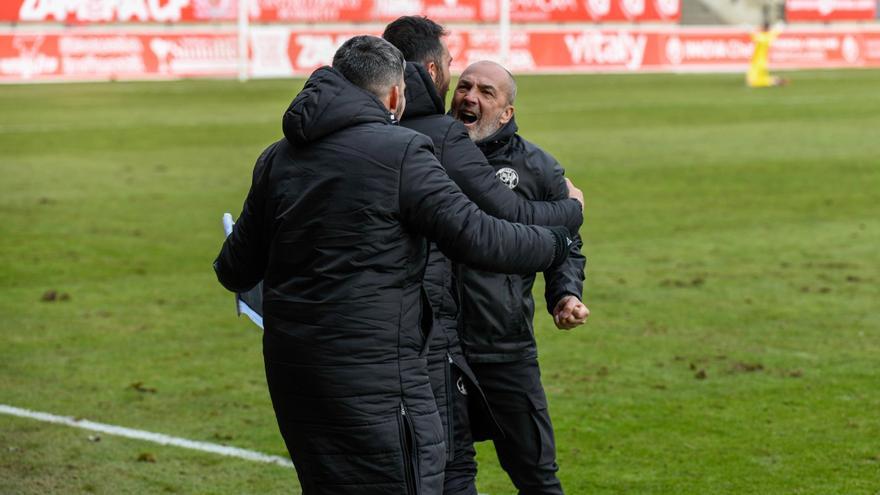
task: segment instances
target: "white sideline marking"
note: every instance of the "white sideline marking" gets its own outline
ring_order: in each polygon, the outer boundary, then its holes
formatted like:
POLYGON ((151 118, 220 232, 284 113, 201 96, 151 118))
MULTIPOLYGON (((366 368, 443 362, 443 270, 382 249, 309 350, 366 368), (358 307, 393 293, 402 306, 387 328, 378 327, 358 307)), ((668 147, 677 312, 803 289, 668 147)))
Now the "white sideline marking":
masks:
POLYGON ((249 450, 205 442, 188 440, 163 434, 111 425, 84 420, 78 420, 72 417, 49 414, 0 404, 0 413, 52 423, 65 425, 122 437, 146 441, 164 445, 169 445, 253 461, 274 464, 289 468, 293 467, 292 462, 287 458, 271 455, 249 450))

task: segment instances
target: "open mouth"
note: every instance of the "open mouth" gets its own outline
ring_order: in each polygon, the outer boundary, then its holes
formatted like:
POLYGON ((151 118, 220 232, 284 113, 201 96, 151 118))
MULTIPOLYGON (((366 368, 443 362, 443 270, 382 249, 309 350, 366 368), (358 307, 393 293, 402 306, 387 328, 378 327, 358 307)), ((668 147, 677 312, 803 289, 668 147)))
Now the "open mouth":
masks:
POLYGON ((478 120, 478 117, 474 114, 468 111, 459 111, 459 119, 466 125, 470 125, 474 123, 478 120))

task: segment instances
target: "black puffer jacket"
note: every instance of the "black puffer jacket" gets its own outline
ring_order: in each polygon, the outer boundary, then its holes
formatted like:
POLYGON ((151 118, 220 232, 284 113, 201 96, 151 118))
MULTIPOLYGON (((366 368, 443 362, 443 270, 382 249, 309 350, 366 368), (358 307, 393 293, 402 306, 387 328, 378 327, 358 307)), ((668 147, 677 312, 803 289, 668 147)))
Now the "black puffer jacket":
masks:
POLYGON ((347 81, 336 71, 328 67, 315 71, 283 117, 284 138, 266 149, 256 163, 252 184, 241 214, 214 265, 219 280, 227 289, 241 293, 263 279, 264 349, 267 379, 280 428, 297 470, 304 494, 440 494, 445 457, 443 431, 427 376, 426 352, 432 317, 422 285, 429 236, 453 259, 494 270, 522 273, 542 269, 565 258, 559 232, 499 221, 479 211, 447 176, 433 154, 428 138, 399 126, 377 98, 347 81))
MULTIPOLYGON (((581 204, 576 200, 564 197, 556 201, 531 201, 511 191, 496 179, 496 172, 470 138, 463 124, 445 113, 444 105, 427 70, 421 64, 407 62, 406 73, 406 107, 400 125, 417 131, 431 138, 438 159, 450 177, 469 198, 486 213, 499 218, 526 224, 555 226, 560 225, 567 226, 572 233, 577 232, 583 220, 581 204)), ((459 311, 456 291, 452 285, 452 269, 450 261, 436 249, 432 249, 425 277, 425 284, 436 316, 440 318, 455 319, 459 311)))
MULTIPOLYGON (((406 108, 400 124, 431 137, 435 147, 435 153, 450 177, 480 208, 496 217, 529 224, 550 225, 564 225, 576 233, 582 221, 582 210, 580 204, 566 195, 553 202, 533 202, 513 192, 496 179, 496 172, 470 138, 465 127, 458 121, 445 113, 445 107, 428 72, 421 64, 408 62, 406 69, 406 108)), ((449 449, 455 433, 448 405, 453 385, 449 378, 459 373, 471 381, 469 389, 477 396, 482 395, 464 358, 457 335, 459 309, 458 290, 451 261, 432 242, 424 281, 438 327, 431 341, 428 359, 434 393, 445 429, 449 449)), ((472 421, 492 425, 491 414, 485 401, 470 400, 472 421)))
MULTIPOLYGON (((533 326, 534 302, 532 295, 535 274, 521 275, 507 275, 482 271, 469 267, 456 265, 462 296, 462 311, 459 332, 467 359, 471 362, 508 362, 537 357, 533 326)), ((552 156, 518 135, 516 121, 512 120, 493 135, 477 143, 498 174, 499 179, 522 197, 533 200, 552 200, 567 196, 567 188, 564 181, 564 170, 552 156)), ((579 236, 575 236, 568 259, 562 265, 544 271, 547 310, 551 312, 559 300, 569 294, 581 299, 586 259, 579 253, 582 243, 579 236)))

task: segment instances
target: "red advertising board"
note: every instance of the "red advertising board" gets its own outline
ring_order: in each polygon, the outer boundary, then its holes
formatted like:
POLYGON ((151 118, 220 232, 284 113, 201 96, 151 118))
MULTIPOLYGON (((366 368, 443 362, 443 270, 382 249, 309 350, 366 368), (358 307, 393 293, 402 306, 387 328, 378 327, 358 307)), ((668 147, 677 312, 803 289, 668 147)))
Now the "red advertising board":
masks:
POLYGON ((786 20, 790 22, 822 22, 845 21, 869 21, 875 19, 877 6, 877 0, 785 0, 786 20))
MULTIPOLYGON (((520 23, 541 22, 588 22, 592 23, 611 22, 677 22, 680 17, 680 0, 511 0, 511 21, 520 23)), ((493 12, 494 16, 486 16, 485 20, 497 20, 497 13, 493 12)))
MULTIPOLYGON (((0 81, 145 79, 208 76, 231 77, 237 74, 238 61, 237 38, 234 32, 225 33, 142 31, 93 31, 79 29, 74 31, 38 32, 0 31, 0 81)), ((745 71, 753 50, 750 32, 734 29, 679 29, 593 29, 575 30, 525 29, 512 31, 507 66, 516 73, 683 71, 745 71)), ((249 42, 248 64, 251 77, 286 77, 307 75, 316 68, 330 63, 338 46, 352 36, 366 33, 359 30, 296 30, 281 26, 259 26, 252 30, 249 42)), ((821 30, 790 30, 781 34, 771 46, 770 69, 856 67, 880 67, 880 29, 841 28, 821 30)), ((454 60, 453 69, 458 72, 474 61, 501 58, 498 31, 484 28, 454 30, 447 39, 454 60)), ((378 28, 371 28, 366 34, 378 34, 378 28)))
POLYGON ((21 33, 0 35, 0 81, 145 79, 156 78, 163 79, 204 76, 234 76, 237 72, 237 37, 234 33, 228 34, 181 33, 177 34, 155 33, 102 32, 98 33, 21 33))
MULTIPOLYGON (((0 22, 60 22, 78 24, 103 23, 142 23, 149 22, 170 23, 229 22, 236 18, 239 0, 3 0, 0 4, 0 22)), ((425 15, 440 22, 497 22, 499 18, 500 0, 242 0, 249 2, 248 9, 251 21, 268 23, 278 22, 297 23, 374 22, 384 23, 403 15, 425 15)), ((676 22, 680 16, 680 0, 511 0, 511 20, 516 23, 537 22, 676 22)))

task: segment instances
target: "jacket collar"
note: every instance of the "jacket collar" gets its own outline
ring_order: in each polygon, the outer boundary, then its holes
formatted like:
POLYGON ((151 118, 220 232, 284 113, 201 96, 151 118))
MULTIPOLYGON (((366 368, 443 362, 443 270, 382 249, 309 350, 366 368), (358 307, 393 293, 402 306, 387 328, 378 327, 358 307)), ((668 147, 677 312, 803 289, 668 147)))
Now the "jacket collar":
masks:
POLYGON ((405 72, 405 81, 406 87, 405 91, 406 105, 404 112, 403 119, 445 113, 445 105, 437 92, 435 84, 427 70, 422 64, 407 61, 405 72))
POLYGON ((475 142, 475 143, 485 155, 489 156, 510 143, 511 139, 515 136, 518 131, 518 127, 515 121, 515 116, 509 121, 494 133, 486 138, 475 142))

